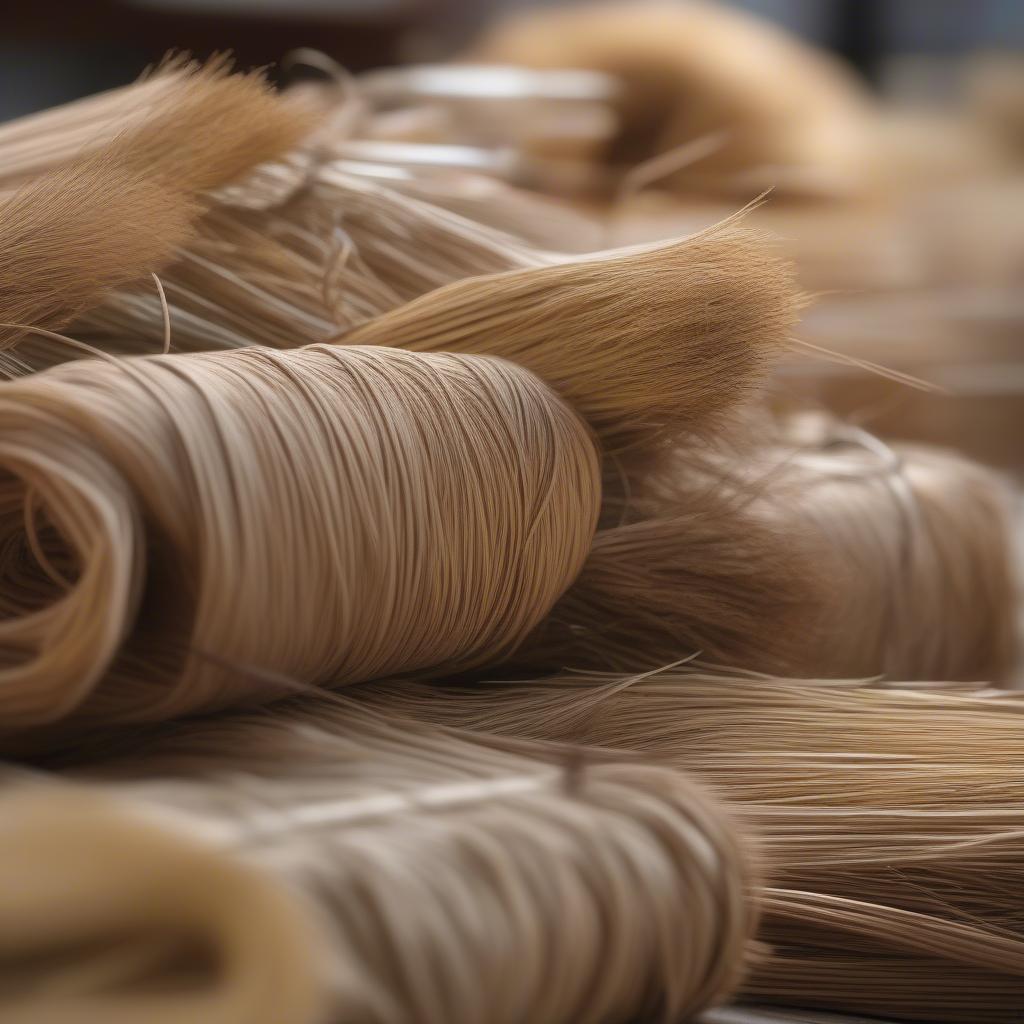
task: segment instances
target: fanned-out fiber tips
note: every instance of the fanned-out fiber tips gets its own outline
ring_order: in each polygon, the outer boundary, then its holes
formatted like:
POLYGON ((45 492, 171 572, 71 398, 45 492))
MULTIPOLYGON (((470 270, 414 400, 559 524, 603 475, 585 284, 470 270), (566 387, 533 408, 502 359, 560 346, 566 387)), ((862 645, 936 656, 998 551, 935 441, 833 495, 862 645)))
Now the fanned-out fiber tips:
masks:
POLYGON ((775 358, 785 349, 800 304, 790 265, 760 236, 727 222, 683 240, 574 258, 553 266, 511 271, 453 282, 345 333, 344 343, 386 345, 421 351, 446 350, 496 355, 524 365, 561 393, 591 424, 608 450, 665 443, 685 432, 703 433, 762 384, 775 358))
MULTIPOLYGON (((108 291, 140 279, 159 268, 191 237, 195 220, 202 211, 201 193, 234 181, 259 164, 289 151, 314 125, 311 111, 276 97, 260 73, 231 75, 229 61, 220 57, 203 66, 175 61, 156 73, 170 80, 155 102, 123 118, 113 135, 108 130, 74 159, 33 180, 0 203, 0 323, 55 331, 101 300, 108 291)), ((0 343, 14 341, 22 331, 0 327, 0 343)))

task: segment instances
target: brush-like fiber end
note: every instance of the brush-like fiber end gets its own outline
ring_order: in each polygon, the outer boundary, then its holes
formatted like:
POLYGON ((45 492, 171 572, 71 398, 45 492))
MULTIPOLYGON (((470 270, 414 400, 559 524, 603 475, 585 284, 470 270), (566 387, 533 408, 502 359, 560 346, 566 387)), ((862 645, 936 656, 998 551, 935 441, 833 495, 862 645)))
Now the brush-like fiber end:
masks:
POLYGON ((457 281, 359 327, 344 336, 345 344, 380 344, 426 351, 443 349, 497 355, 525 366, 561 393, 595 428, 607 450, 664 443, 684 433, 705 431, 762 385, 774 360, 783 350, 797 317, 798 299, 791 266, 759 236, 726 223, 681 241, 578 258, 549 267, 514 271, 457 281))
POLYGON ((277 95, 261 72, 233 73, 230 57, 220 55, 203 64, 171 57, 155 74, 172 76, 176 86, 145 121, 132 126, 122 139, 125 149, 119 154, 127 162, 164 178, 167 184, 183 191, 203 191, 230 184, 259 164, 279 157, 298 145, 316 127, 321 117, 313 105, 299 97, 277 95))
MULTIPOLYGON (((136 280, 157 269, 191 236, 193 223, 201 210, 200 193, 230 182, 259 163, 286 152, 310 129, 309 117, 275 97, 261 75, 230 75, 228 62, 220 58, 203 67, 175 62, 160 73, 174 77, 174 85, 141 120, 136 119, 110 141, 29 184, 0 205, 0 322, 55 330, 95 303, 110 290, 136 280)), ((18 330, 0 330, 0 341, 18 338, 18 330)))

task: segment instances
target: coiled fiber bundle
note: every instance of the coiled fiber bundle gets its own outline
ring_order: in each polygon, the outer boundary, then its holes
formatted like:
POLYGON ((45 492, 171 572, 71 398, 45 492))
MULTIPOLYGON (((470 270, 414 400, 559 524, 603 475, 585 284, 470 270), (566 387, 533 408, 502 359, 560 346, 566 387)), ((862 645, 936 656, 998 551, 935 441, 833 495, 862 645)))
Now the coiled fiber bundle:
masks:
POLYGON ((213 1024, 312 1024, 323 1020, 443 1024, 630 1020, 640 1016, 676 1021, 729 996, 743 973, 755 920, 750 855, 728 814, 691 780, 665 769, 618 763, 568 771, 561 751, 522 755, 497 751, 458 733, 387 721, 340 697, 337 718, 322 719, 315 707, 177 725, 118 759, 89 765, 93 786, 10 785, 0 801, 6 825, 0 837, 0 1012, 13 1024, 209 1021, 213 1024))
POLYGON ((814 415, 775 424, 754 424, 768 443, 676 449, 655 466, 623 467, 625 483, 607 480, 601 523, 581 574, 516 657, 518 669, 531 673, 561 667, 630 670, 659 667, 698 654, 711 661, 749 669, 831 677, 885 675, 894 680, 1003 678, 1015 657, 1010 490, 1000 477, 951 453, 915 446, 887 447, 870 436, 814 415))
POLYGON ((248 665, 307 683, 342 684, 390 673, 481 664, 511 653, 576 575, 589 547, 601 500, 598 455, 591 429, 529 372, 496 359, 321 346, 288 353, 267 350, 70 363, 6 385, 0 396, 1 533, 0 728, 8 732, 77 715, 102 720, 157 719, 255 696, 225 664, 248 665))
POLYGON ((764 22, 721 5, 692 2, 674 4, 665 2, 587 4, 519 14, 500 22, 474 43, 466 57, 474 61, 542 68, 578 68, 605 72, 623 83, 619 131, 606 156, 612 164, 626 167, 695 139, 722 132, 722 146, 671 179, 674 184, 723 191, 778 185, 785 190, 830 193, 856 191, 867 185, 870 160, 869 106, 849 71, 838 62, 764 22))
POLYGON ((353 695, 365 705, 399 715, 516 738, 626 749, 684 770, 711 784, 762 839, 769 885, 763 892, 764 938, 772 949, 745 984, 744 993, 755 1000, 912 1020, 1009 1023, 1018 1019, 1024 996, 1024 776, 1020 737, 1024 704, 1013 695, 935 686, 912 690, 882 689, 851 682, 816 682, 667 671, 633 678, 578 674, 513 684, 471 688, 403 683, 360 688, 353 695))

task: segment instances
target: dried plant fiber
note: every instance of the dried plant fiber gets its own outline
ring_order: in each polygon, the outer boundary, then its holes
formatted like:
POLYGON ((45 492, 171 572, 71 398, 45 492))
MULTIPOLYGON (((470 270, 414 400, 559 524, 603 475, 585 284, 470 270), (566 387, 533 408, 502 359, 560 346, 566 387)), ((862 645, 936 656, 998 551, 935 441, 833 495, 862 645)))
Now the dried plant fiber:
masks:
POLYGON ((299 1024, 327 1021, 442 1024, 680 1020, 731 995, 747 963, 757 904, 748 898, 754 870, 743 838, 725 811, 691 780, 667 769, 610 762, 571 773, 562 754, 536 746, 536 756, 497 751, 457 732, 388 721, 341 697, 337 717, 323 720, 316 706, 174 725, 135 751, 85 769, 92 785, 11 784, 0 801, 5 822, 0 841, 0 1009, 11 1024, 117 1024, 121 1021, 299 1024), (185 973, 189 954, 207 964, 206 973, 185 973))
POLYGON ((316 684, 342 684, 394 673, 478 665, 510 654, 575 577, 589 548, 601 501, 598 454, 591 432, 572 410, 525 369, 491 358, 317 345, 290 353, 254 348, 236 352, 71 362, 6 385, 0 395, 0 603, 0 729, 9 732, 74 716, 99 720, 158 719, 258 696, 226 668, 228 662, 316 684))
POLYGON ((881 675, 891 680, 1003 680, 1017 656, 1014 620, 1017 586, 1013 571, 1012 492, 1006 479, 949 451, 917 445, 885 446, 858 431, 829 428, 827 419, 812 417, 809 434, 790 458, 770 487, 771 514, 804 539, 819 573, 829 580, 830 596, 823 604, 819 646, 810 646, 792 670, 802 674, 840 677, 881 675))
POLYGON ((852 192, 867 185, 870 159, 870 108, 848 68, 766 23, 723 5, 704 3, 631 2, 575 5, 517 14, 499 22, 476 41, 466 56, 473 61, 541 68, 580 68, 608 73, 623 83, 619 133, 608 150, 608 161, 625 167, 695 139, 723 132, 723 145, 670 180, 681 187, 739 190, 776 185, 797 192, 852 192))
MULTIPOLYGON (((0 150, 5 156, 0 172, 0 190, 10 191, 32 180, 85 157, 116 140, 122 132, 140 130, 156 116, 165 116, 176 106, 196 103, 200 92, 208 94, 187 116, 208 135, 223 134, 234 137, 236 157, 245 151, 237 142, 248 131, 255 147, 271 145, 263 155, 239 168, 244 171, 261 161, 278 157, 298 142, 322 120, 322 105, 308 94, 290 93, 286 98, 275 94, 259 72, 231 75, 231 58, 220 54, 202 63, 173 52, 133 83, 20 117, 0 125, 0 150), (233 124, 229 114, 241 119, 233 124)), ((186 152, 216 145, 214 138, 180 140, 186 152)), ((151 137, 153 155, 169 156, 167 142, 151 137)))
POLYGON ((471 688, 403 683, 357 688, 353 697, 365 705, 399 715, 521 739, 555 741, 633 751, 694 774, 714 788, 761 838, 766 858, 765 919, 760 935, 772 949, 747 981, 744 992, 757 1001, 925 1021, 1016 1022, 1024 999, 1024 782, 1020 738, 1024 702, 1012 696, 953 688, 885 689, 847 682, 823 683, 676 670, 634 678, 577 674, 513 684, 471 688))
MULTIPOLYGON (((681 241, 579 257, 540 252, 450 212, 327 167, 285 205, 264 210, 254 199, 261 189, 252 183, 246 205, 222 200, 198 223, 198 235, 160 275, 169 310, 171 347, 183 351, 240 347, 254 343, 286 348, 328 340, 426 350, 445 349, 501 355, 534 370, 564 393, 600 429, 613 424, 622 436, 603 438, 612 447, 682 425, 691 428, 737 404, 765 379, 769 366, 783 351, 799 305, 789 267, 762 238, 726 224, 681 241), (617 386, 602 389, 602 398, 573 391, 581 363, 615 368, 617 386), (633 375, 620 371, 626 350, 635 354, 633 375), (627 416, 638 424, 627 431, 627 416)), ((114 353, 158 351, 167 332, 160 294, 149 283, 120 290, 81 315, 70 329, 75 338, 114 353)), ((17 352, 25 367, 38 368, 72 357, 74 350, 51 339, 30 338, 17 352)), ((301 178, 301 168, 276 165, 260 170, 264 188, 301 178)))
MULTIPOLYGON (((556 259, 503 234, 435 206, 344 171, 331 164, 314 167, 298 156, 290 162, 268 165, 242 186, 217 196, 195 237, 160 274, 170 309, 173 348, 183 351, 236 347, 255 343, 284 348, 320 342, 453 280, 469 276, 544 265, 556 259)), ((75 336, 108 350, 150 351, 159 346, 163 330, 161 305, 152 288, 123 289, 83 315, 71 328, 75 336)), ((67 358, 67 352, 55 352, 51 358, 67 358)))
POLYGON ((788 265, 752 235, 726 224, 669 245, 589 255, 555 265, 456 281, 343 334, 340 340, 355 345, 385 344, 417 351, 451 350, 503 356, 526 366, 558 389, 594 425, 609 448, 628 447, 639 440, 703 429, 763 383, 773 359, 783 350, 796 316, 796 299, 788 265), (575 387, 580 363, 599 371, 606 362, 618 370, 625 352, 631 353, 631 374, 619 374, 614 385, 584 393, 575 387))
MULTIPOLYGON (((354 173, 346 160, 323 162, 311 144, 281 161, 264 165, 241 183, 207 198, 209 209, 196 226, 195 235, 160 274, 170 314, 172 347, 182 351, 262 344, 286 348, 322 341, 462 278, 555 267, 549 274, 482 283, 459 295, 460 335, 449 329, 449 345, 473 346, 466 303, 494 300, 487 292, 501 287, 517 305, 549 306, 562 303, 577 286, 580 293, 564 318, 566 334, 579 326, 572 318, 590 302, 611 320, 606 333, 629 326, 631 334, 658 332, 687 356, 701 348, 721 354, 722 369, 749 364, 751 349, 766 353, 779 344, 796 317, 789 269, 761 239, 726 226, 674 244, 597 254, 586 259, 534 249, 506 234, 354 173), (603 276, 609 295, 596 296, 592 281, 603 276)), ((81 314, 71 328, 75 338, 111 351, 152 353, 162 344, 166 332, 161 297, 148 281, 117 291, 81 314)), ((70 357, 69 347, 32 337, 22 347, 23 360, 33 368, 70 357)), ((563 318, 547 316, 545 322, 524 325, 526 334, 510 342, 506 356, 523 358, 527 349, 543 345, 552 326, 563 318)), ((502 317, 477 325, 491 336, 475 344, 502 349, 502 317)), ((416 340, 425 347, 440 344, 436 337, 416 340)), ((70 106, 63 119, 75 123, 76 107, 70 106)), ((145 81, 134 87, 141 94, 153 86, 145 81)), ((591 332, 598 326, 596 315, 587 321, 591 332)))
MULTIPOLYGON (((225 61, 215 61, 205 67, 177 67, 144 118, 131 120, 107 142, 31 181, 0 202, 0 233, 4 241, 0 272, 0 317, 4 323, 56 330, 103 298, 105 292, 143 278, 173 257, 177 248, 189 240, 202 209, 202 193, 240 178, 258 164, 280 156, 296 145, 314 124, 310 114, 273 96, 260 76, 229 75, 225 61)), ((0 328, 0 341, 11 342, 20 332, 8 326, 0 328)), ((0 138, 0 155, 9 158, 0 138)))
MULTIPOLYGON (((773 360, 782 354, 799 305, 788 266, 763 240, 728 223, 675 243, 574 257, 535 253, 454 214, 340 174, 330 177, 326 198, 312 198, 314 224, 305 222, 307 201, 298 196, 299 217, 222 204, 199 224, 203 243, 185 251, 161 276, 168 303, 171 345, 186 348, 238 347, 256 342, 285 348, 329 338, 354 344, 499 355, 531 369, 559 391, 591 422, 608 448, 647 443, 681 430, 702 429, 762 384, 773 360), (349 314, 330 310, 334 294, 345 296, 349 314)), ((120 292, 78 320, 71 329, 82 340, 114 352, 155 350, 167 330, 160 294, 150 287, 147 295, 120 292)), ((49 337, 24 348, 27 365, 37 367, 66 358, 74 350, 49 337)), ((284 167, 262 169, 265 188, 284 167)))
POLYGON ((532 673, 565 667, 626 671, 658 667, 699 654, 711 661, 755 670, 838 677, 884 675, 891 679, 1000 679, 1015 659, 1014 615, 1016 584, 1012 573, 1011 492, 1002 478, 951 453, 915 446, 888 447, 865 433, 814 414, 773 422, 754 421, 759 444, 678 447, 654 465, 619 465, 624 480, 606 479, 602 519, 581 574, 516 657, 518 670, 532 673))

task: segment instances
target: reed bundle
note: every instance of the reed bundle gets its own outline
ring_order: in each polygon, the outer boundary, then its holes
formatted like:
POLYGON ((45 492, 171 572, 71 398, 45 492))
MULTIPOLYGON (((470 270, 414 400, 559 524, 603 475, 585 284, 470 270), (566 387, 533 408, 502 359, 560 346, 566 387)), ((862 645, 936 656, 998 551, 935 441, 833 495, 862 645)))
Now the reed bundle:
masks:
POLYGON ((145 749, 88 766, 89 785, 8 783, 0 799, 5 822, 0 851, 0 1011, 19 1024, 197 1020, 220 1024, 310 1024, 327 1019, 378 1022, 596 1022, 647 1016, 679 1020, 729 996, 747 963, 757 904, 746 899, 753 872, 749 848, 725 811, 694 782, 665 769, 610 762, 574 773, 555 759, 500 752, 457 732, 391 722, 344 700, 345 712, 328 720, 301 709, 187 724, 145 741, 145 749))
POLYGON ((859 683, 792 681, 753 676, 731 678, 719 672, 667 671, 634 678, 578 674, 513 684, 471 688, 397 683, 355 690, 355 699, 388 713, 512 738, 564 742, 632 751, 693 774, 711 785, 764 843, 767 877, 761 935, 772 951, 745 982, 744 993, 754 1000, 916 1020, 970 1022, 1016 1020, 1024 994, 1024 917, 1019 898, 1024 861, 1020 727, 1024 705, 1014 696, 951 688, 885 689, 859 683))
POLYGON ((313 126, 310 114, 273 96, 259 76, 230 76, 223 61, 198 68, 183 66, 138 87, 149 101, 144 118, 119 122, 111 140, 35 178, 0 202, 0 230, 5 244, 0 269, 1 341, 18 338, 20 326, 56 330, 101 300, 107 292, 145 277, 168 261, 190 239, 203 208, 203 193, 239 178, 260 163, 280 156, 296 145, 313 126))
POLYGON ((817 414, 755 424, 760 444, 742 440, 738 447, 685 445, 664 455, 656 468, 649 463, 606 485, 603 518, 580 576, 519 653, 520 671, 586 667, 627 672, 658 667, 698 654, 711 661, 758 670, 835 677, 883 675, 899 680, 1004 678, 1015 658, 1011 497, 1008 483, 981 467, 947 452, 911 446, 888 447, 865 434, 817 414))

